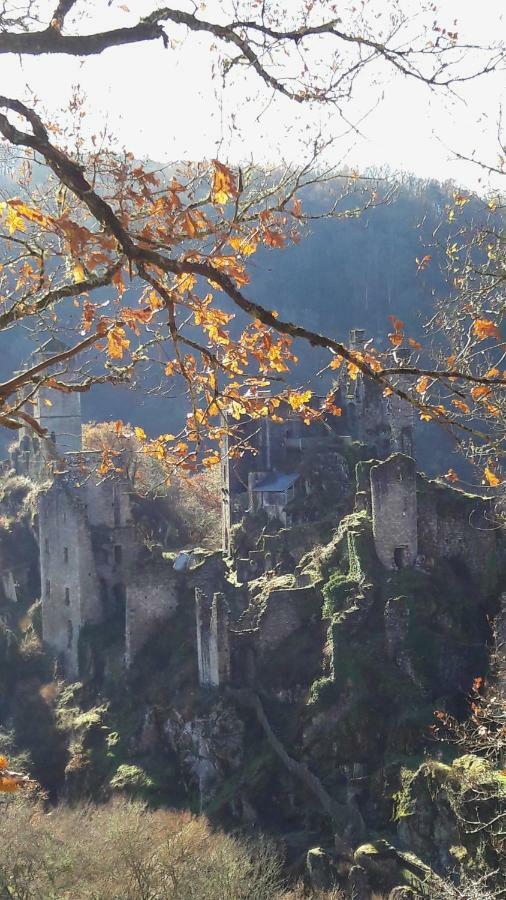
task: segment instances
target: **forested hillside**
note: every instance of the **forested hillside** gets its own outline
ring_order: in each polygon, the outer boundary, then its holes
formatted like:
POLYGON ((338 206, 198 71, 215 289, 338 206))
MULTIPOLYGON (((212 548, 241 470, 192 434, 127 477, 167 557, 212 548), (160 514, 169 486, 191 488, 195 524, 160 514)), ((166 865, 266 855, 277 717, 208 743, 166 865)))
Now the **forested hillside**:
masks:
MULTIPOLYGON (((405 321, 407 333, 423 339, 423 327, 434 311, 434 301, 447 295, 445 245, 451 230, 460 227, 461 223, 449 224, 448 213, 456 193, 456 187, 404 176, 397 180, 388 175, 372 182, 357 182, 357 190, 344 196, 336 209, 341 215, 317 217, 332 206, 340 185, 317 185, 306 189, 303 198, 304 211, 316 216, 304 228, 299 242, 288 245, 281 250, 262 248, 249 260, 250 283, 247 287, 247 294, 266 306, 276 309, 282 317, 299 322, 338 339, 346 339, 350 328, 362 326, 378 345, 384 345, 390 327, 389 314, 405 321), (374 205, 364 209, 373 190, 377 197, 374 205), (417 262, 427 256, 431 258, 421 268, 417 262)), ((149 434, 177 430, 185 420, 186 400, 173 390, 166 394, 159 382, 159 368, 149 369, 149 363, 133 389, 104 386, 82 396, 84 420, 104 421, 120 419, 141 425, 149 434)), ((0 377, 5 376, 20 365, 41 335, 16 329, 3 333, 0 360, 0 377)), ((326 376, 318 382, 314 375, 327 361, 327 355, 300 344, 295 348, 300 361, 288 378, 296 385, 311 380, 316 393, 327 387, 326 376)), ((440 457, 434 458, 434 429, 424 426, 419 435, 420 452, 427 469, 438 473, 446 464, 449 445, 441 431, 437 428, 437 445, 442 447, 440 457), (431 444, 430 458, 425 459, 425 447, 431 444)), ((111 297, 111 289, 105 288, 96 294, 99 304, 111 297)), ((460 216, 472 217, 474 204, 470 203, 460 216)), ((69 322, 75 314, 72 302, 67 300, 69 322)), ((4 186, 12 195, 13 187, 4 178, 4 186)), ((136 300, 127 292, 128 302, 133 306, 136 300)))

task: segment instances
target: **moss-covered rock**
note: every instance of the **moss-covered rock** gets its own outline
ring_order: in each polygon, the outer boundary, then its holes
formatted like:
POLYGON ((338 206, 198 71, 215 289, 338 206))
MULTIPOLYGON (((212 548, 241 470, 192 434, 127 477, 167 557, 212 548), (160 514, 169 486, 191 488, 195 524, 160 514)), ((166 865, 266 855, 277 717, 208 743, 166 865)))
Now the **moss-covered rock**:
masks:
POLYGON ((470 755, 455 759, 451 766, 432 759, 424 763, 414 772, 404 772, 401 788, 395 799, 394 813, 400 838, 404 846, 411 848, 440 871, 458 869, 467 874, 481 875, 486 871, 501 870, 502 843, 500 817, 506 801, 506 776, 492 767, 486 760, 470 755))

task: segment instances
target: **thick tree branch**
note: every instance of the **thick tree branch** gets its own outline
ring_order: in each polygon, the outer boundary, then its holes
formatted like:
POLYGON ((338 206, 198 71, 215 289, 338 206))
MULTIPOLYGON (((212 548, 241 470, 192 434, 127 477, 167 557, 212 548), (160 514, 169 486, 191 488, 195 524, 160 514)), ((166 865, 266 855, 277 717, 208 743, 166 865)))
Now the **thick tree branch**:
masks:
POLYGON ((163 7, 155 10, 132 26, 92 34, 76 35, 62 34, 65 18, 76 0, 59 0, 49 27, 39 31, 5 31, 0 34, 0 54, 38 55, 45 54, 63 54, 79 56, 96 55, 111 47, 161 39, 167 48, 168 41, 163 22, 183 26, 194 32, 203 32, 239 50, 239 61, 244 59, 267 85, 293 100, 300 102, 309 100, 330 101, 348 96, 350 82, 358 71, 375 58, 380 58, 406 76, 412 77, 431 86, 446 87, 495 70, 504 59, 504 49, 500 46, 485 48, 453 42, 441 45, 437 42, 430 47, 422 42, 419 47, 399 41, 398 46, 392 46, 400 25, 383 41, 366 36, 365 32, 351 33, 338 28, 341 20, 333 19, 319 23, 286 30, 270 27, 264 22, 234 20, 224 25, 199 18, 194 14, 175 8, 163 7), (291 47, 298 49, 307 39, 325 37, 338 45, 351 45, 357 48, 358 60, 344 65, 326 87, 292 89, 263 63, 263 59, 276 50, 291 47), (451 60, 446 59, 448 52, 488 50, 488 57, 482 66, 467 74, 451 74, 451 60), (429 71, 424 71, 424 62, 428 57, 434 60, 434 64, 429 71))
POLYGON ((34 381, 39 374, 72 358, 80 354, 101 339, 107 334, 108 329, 101 329, 76 344, 72 347, 45 359, 30 368, 18 374, 13 378, 6 382, 0 383, 0 402, 2 402, 26 384, 34 381))
POLYGON ((458 371, 425 373, 423 369, 376 370, 362 356, 334 339, 291 322, 283 320, 261 305, 247 298, 237 287, 232 278, 208 262, 196 262, 185 260, 176 260, 150 248, 139 246, 122 224, 112 208, 92 187, 85 177, 82 167, 50 142, 48 134, 38 115, 18 101, 0 97, 0 107, 9 109, 25 117, 32 126, 34 134, 27 134, 14 127, 4 114, 0 114, 0 132, 13 143, 31 148, 40 154, 58 178, 78 197, 107 232, 115 237, 122 251, 132 265, 138 268, 149 265, 169 275, 194 274, 217 284, 248 317, 258 320, 271 329, 295 339, 301 339, 313 346, 326 349, 357 368, 365 376, 383 387, 387 388, 422 412, 430 411, 433 418, 449 425, 457 425, 464 430, 473 431, 462 423, 456 422, 445 412, 434 410, 426 403, 391 382, 388 375, 397 374, 429 375, 429 377, 444 379, 449 377, 493 385, 504 385, 505 379, 484 379, 479 376, 474 377, 458 371))
POLYGON ((167 39, 162 26, 154 22, 141 21, 136 26, 115 29, 111 31, 87 35, 62 35, 59 29, 51 26, 43 31, 21 33, 7 32, 0 33, 0 54, 36 55, 49 54, 62 54, 78 56, 85 56, 96 55, 111 47, 153 40, 161 38, 167 46, 167 39))
POLYGON ((120 260, 115 265, 101 275, 91 276, 83 281, 71 283, 49 291, 36 300, 30 299, 28 310, 26 302, 13 304, 10 308, 0 315, 0 331, 19 320, 24 319, 29 315, 39 314, 61 300, 66 298, 75 297, 92 290, 109 285, 113 276, 121 266, 120 260))

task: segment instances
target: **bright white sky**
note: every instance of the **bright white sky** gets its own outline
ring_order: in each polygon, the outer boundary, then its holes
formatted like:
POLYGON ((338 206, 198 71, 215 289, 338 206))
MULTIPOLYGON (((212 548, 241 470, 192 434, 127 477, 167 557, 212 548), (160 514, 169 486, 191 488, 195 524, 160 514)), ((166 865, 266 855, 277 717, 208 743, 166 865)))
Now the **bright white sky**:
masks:
MULTIPOLYGON (((121 143, 138 156, 162 161, 216 157, 234 162, 252 158, 258 163, 277 162, 282 158, 299 161, 307 147, 308 126, 320 125, 325 135, 337 138, 346 130, 341 119, 329 108, 311 112, 282 97, 272 98, 257 78, 246 73, 223 90, 220 79, 212 78, 216 57, 209 50, 209 39, 169 25, 166 30, 180 42, 175 49, 164 50, 161 41, 110 49, 100 56, 82 60, 69 57, 0 58, 0 94, 28 99, 30 88, 52 116, 65 114, 73 85, 79 83, 87 94, 89 132, 98 131, 105 119, 121 143), (230 128, 233 116, 238 130, 230 128)), ((463 185, 476 186, 482 172, 452 158, 452 149, 497 163, 497 120, 504 88, 504 72, 488 76, 459 88, 460 100, 429 91, 426 87, 389 71, 387 80, 372 90, 366 74, 356 87, 354 108, 347 110, 356 122, 377 96, 384 95, 378 105, 361 126, 361 135, 345 135, 328 150, 330 162, 342 161, 356 167, 377 166, 409 171, 423 177, 452 178, 463 185)), ((505 0, 439 0, 437 18, 450 27, 457 18, 459 38, 477 42, 493 42, 506 34, 505 0)), ((130 12, 117 8, 124 0, 115 0, 109 10, 104 0, 87 0, 88 18, 80 27, 91 32, 108 25, 129 25, 158 5, 156 0, 125 0, 130 12)), ((213 19, 229 1, 212 0, 206 4, 205 17, 213 19)))

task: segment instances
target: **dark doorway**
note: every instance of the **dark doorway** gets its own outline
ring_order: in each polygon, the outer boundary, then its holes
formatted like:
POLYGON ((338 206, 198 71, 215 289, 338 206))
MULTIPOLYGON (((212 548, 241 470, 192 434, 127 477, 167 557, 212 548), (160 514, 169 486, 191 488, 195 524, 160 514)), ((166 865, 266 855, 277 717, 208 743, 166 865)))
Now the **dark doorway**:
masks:
POLYGON ((394 548, 394 562, 397 569, 405 568, 407 564, 407 547, 405 546, 394 548))

